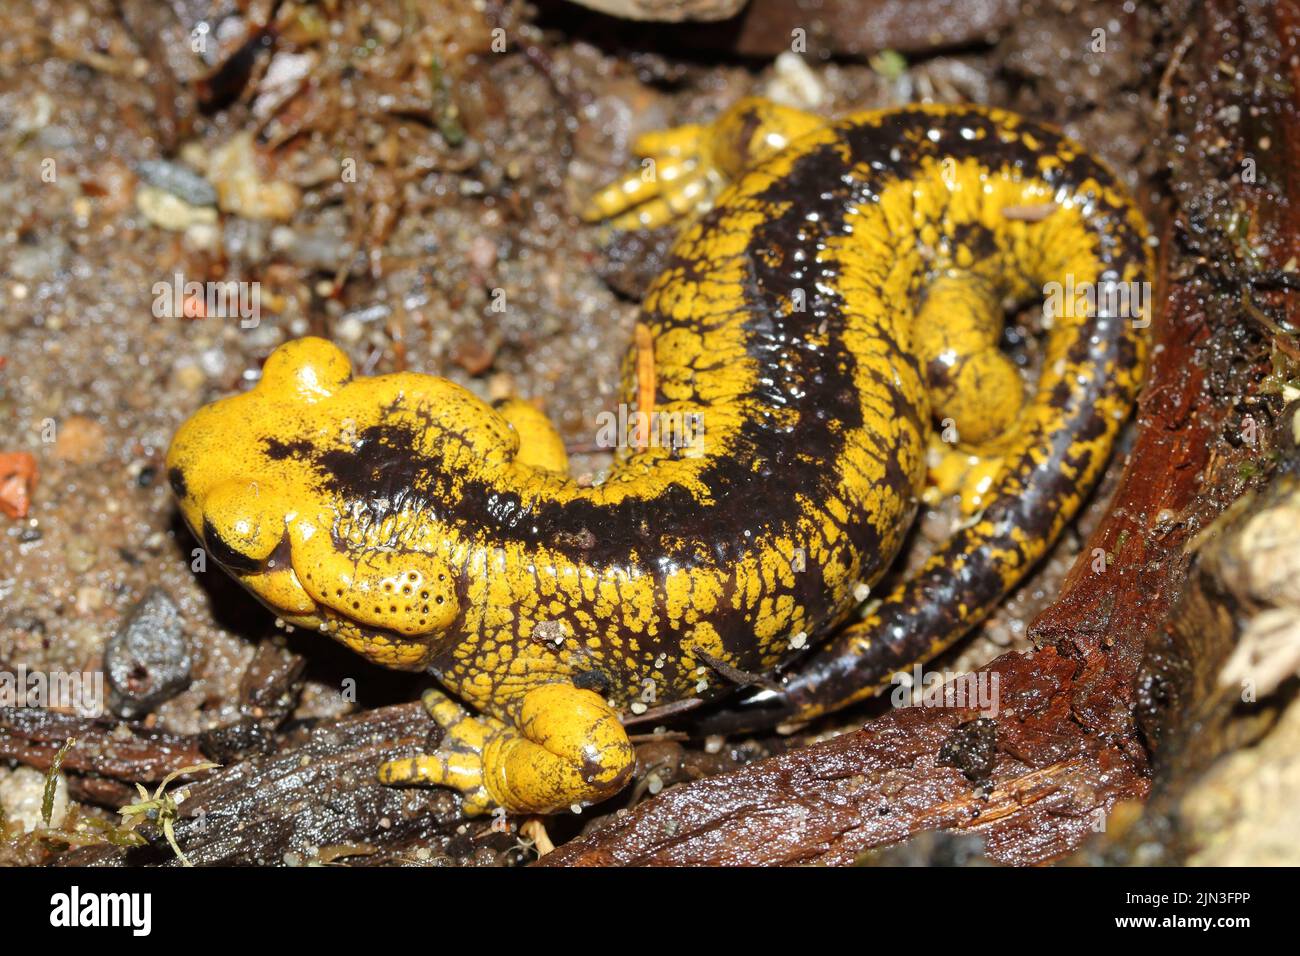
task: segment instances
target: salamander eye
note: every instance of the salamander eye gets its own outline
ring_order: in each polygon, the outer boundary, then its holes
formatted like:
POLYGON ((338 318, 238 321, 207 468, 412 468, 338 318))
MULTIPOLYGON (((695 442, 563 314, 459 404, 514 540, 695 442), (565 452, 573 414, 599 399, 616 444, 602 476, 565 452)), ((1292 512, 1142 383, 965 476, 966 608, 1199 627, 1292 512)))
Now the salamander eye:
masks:
POLYGON ((179 500, 184 501, 188 494, 188 489, 187 484, 183 470, 178 466, 172 466, 168 472, 168 479, 173 492, 179 500))
POLYGON ((236 480, 222 482, 207 491, 202 498, 202 535, 210 555, 227 569, 240 572, 259 571, 284 538, 286 505, 274 491, 257 482, 236 480))
POLYGON ((202 532, 204 543, 211 557, 223 566, 231 570, 238 571, 253 572, 261 569, 262 561, 240 552, 229 542, 225 540, 210 520, 205 518, 202 532))

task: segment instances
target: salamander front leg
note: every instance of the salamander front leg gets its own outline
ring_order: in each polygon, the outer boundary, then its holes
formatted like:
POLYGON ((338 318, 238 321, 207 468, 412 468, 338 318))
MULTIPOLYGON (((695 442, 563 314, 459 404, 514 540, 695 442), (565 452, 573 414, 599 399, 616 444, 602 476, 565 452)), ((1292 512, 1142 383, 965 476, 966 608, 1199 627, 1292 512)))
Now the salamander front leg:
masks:
POLYGON ((494 408, 510 425, 519 438, 520 446, 515 460, 530 466, 563 475, 568 474, 568 460, 563 440, 547 416, 529 401, 519 398, 509 398, 495 404, 494 408))
POLYGON ((824 125, 822 118, 758 98, 745 98, 732 106, 710 125, 691 124, 645 134, 633 143, 633 153, 641 158, 640 169, 604 187, 591 197, 580 214, 588 221, 610 220, 616 229, 657 228, 706 211, 723 188, 750 167, 784 149, 793 140, 824 125))
POLYGON ((621 789, 631 775, 635 754, 616 713, 596 693, 560 683, 539 686, 524 697, 514 728, 491 717, 474 718, 438 690, 426 692, 425 706, 446 733, 436 753, 383 763, 378 775, 385 784, 423 783, 453 787, 462 793, 466 815, 479 814, 497 805, 516 813, 549 813, 573 806, 601 801, 621 789))
POLYGON ((498 803, 486 785, 483 756, 489 742, 497 737, 512 733, 505 724, 490 717, 474 718, 442 692, 432 689, 425 692, 422 701, 427 711, 445 733, 435 753, 385 762, 379 768, 379 780, 385 784, 427 784, 450 787, 461 792, 464 814, 474 816, 486 812, 498 803))

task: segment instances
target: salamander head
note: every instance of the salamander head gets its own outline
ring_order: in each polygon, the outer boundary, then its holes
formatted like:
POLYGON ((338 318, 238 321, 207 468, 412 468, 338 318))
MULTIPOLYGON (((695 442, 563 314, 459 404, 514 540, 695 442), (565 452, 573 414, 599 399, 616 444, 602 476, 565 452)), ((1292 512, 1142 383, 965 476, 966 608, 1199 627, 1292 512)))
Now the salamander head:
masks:
POLYGON ((305 338, 282 345, 268 359, 257 387, 199 409, 176 433, 167 456, 168 475, 188 525, 203 542, 209 556, 288 623, 329 633, 373 661, 401 669, 422 669, 458 619, 460 600, 456 565, 464 552, 439 515, 440 494, 464 478, 464 470, 507 461, 517 452, 517 437, 493 411, 469 392, 444 379, 409 373, 354 379, 343 351, 321 339, 305 338))

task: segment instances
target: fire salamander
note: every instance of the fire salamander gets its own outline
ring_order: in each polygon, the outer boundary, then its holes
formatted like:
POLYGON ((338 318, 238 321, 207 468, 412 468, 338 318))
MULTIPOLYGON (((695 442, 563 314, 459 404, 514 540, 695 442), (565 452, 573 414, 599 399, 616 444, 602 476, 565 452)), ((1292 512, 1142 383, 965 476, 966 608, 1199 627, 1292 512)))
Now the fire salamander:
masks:
POLYGON ((424 702, 445 733, 435 751, 382 765, 382 781, 454 786, 470 811, 550 812, 603 799, 624 786, 635 760, 622 718, 665 703, 715 695, 744 675, 780 675, 762 695, 771 714, 802 720, 871 694, 897 669, 934 656, 987 614, 1050 546, 1098 477, 1140 385, 1146 309, 1115 308, 1115 295, 1082 296, 1047 315, 1042 372, 1030 388, 1000 345, 1006 304, 1038 298, 1050 282, 1103 291, 1145 283, 1151 271, 1144 221, 1113 175, 1063 134, 991 108, 932 106, 866 113, 831 123, 763 100, 743 100, 711 125, 683 127, 642 138, 643 169, 595 195, 585 215, 625 228, 685 219, 665 268, 646 295, 625 382, 628 403, 703 427, 695 442, 633 442, 594 487, 570 478, 563 445, 543 415, 519 399, 494 407, 449 380, 410 372, 355 379, 344 352, 317 337, 288 342, 270 355, 256 388, 202 408, 178 430, 168 454, 169 477, 187 521, 215 560, 289 624, 321 630, 381 665, 430 672, 454 697, 431 691, 424 702), (927 485, 953 462, 976 462, 976 508, 947 543, 893 592, 866 599, 899 550, 927 485))

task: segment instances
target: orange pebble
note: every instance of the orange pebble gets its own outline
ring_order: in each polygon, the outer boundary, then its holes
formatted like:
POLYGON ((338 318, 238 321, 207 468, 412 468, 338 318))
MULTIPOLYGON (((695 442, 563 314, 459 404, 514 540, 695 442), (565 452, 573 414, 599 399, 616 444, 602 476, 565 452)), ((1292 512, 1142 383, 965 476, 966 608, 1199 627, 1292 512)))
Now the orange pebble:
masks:
POLYGON ((0 453, 0 510, 10 518, 21 519, 27 516, 30 503, 30 494, 37 477, 37 468, 35 458, 28 452, 16 452, 12 453, 0 453))

